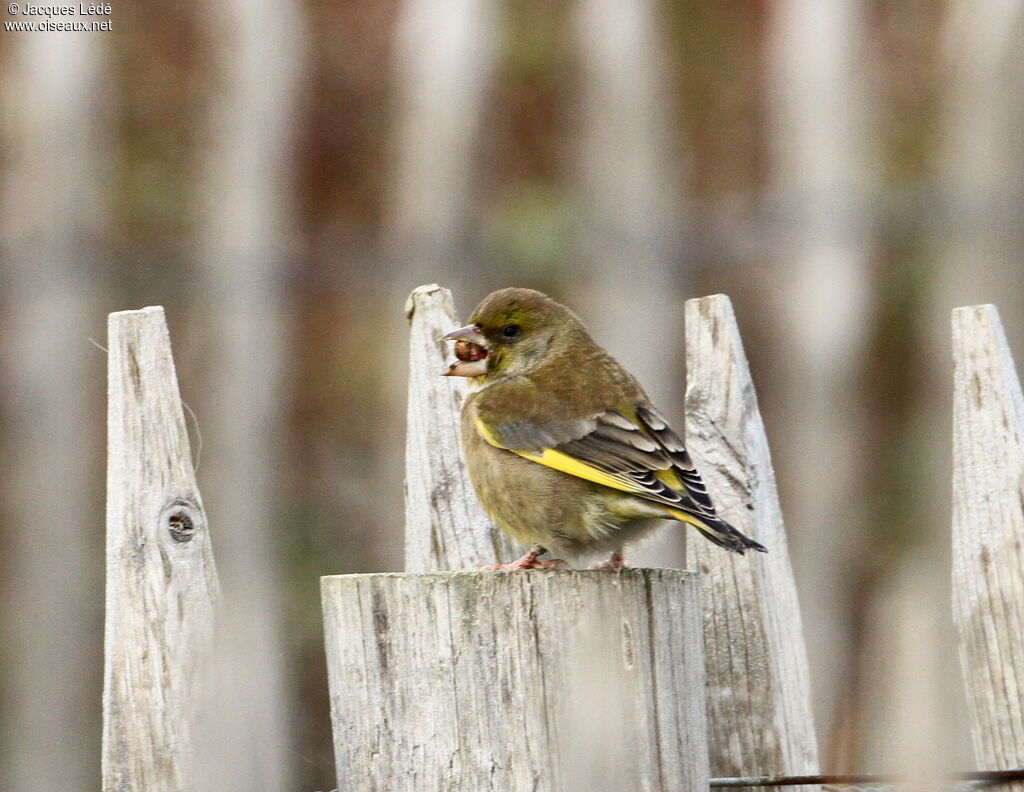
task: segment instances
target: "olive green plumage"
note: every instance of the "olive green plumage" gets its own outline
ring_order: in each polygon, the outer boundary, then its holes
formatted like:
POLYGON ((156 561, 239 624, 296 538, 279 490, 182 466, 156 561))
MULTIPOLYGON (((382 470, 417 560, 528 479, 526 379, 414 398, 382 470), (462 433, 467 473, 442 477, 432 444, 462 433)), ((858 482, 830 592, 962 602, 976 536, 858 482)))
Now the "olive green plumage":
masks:
POLYGON ((470 477, 483 506, 502 530, 521 543, 572 555, 595 550, 620 551, 623 544, 649 531, 658 519, 682 520, 696 526, 711 541, 735 552, 765 549, 718 518, 706 490, 678 436, 670 428, 635 379, 619 363, 593 341, 580 319, 571 310, 536 291, 511 287, 492 293, 471 313, 470 324, 449 336, 473 341, 486 349, 486 359, 470 364, 453 364, 450 373, 471 376, 471 389, 462 409, 461 431, 470 477))

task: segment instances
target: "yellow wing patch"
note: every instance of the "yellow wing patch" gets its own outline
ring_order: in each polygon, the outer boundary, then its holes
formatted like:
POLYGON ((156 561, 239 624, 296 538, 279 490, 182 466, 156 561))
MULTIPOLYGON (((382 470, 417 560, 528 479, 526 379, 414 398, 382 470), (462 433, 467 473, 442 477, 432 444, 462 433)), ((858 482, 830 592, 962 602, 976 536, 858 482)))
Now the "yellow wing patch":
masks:
MULTIPOLYGON (((477 418, 475 424, 480 435, 492 446, 513 452, 522 457, 567 474, 621 491, 642 496, 650 494, 649 492, 628 479, 605 472, 574 457, 554 449, 547 448, 539 452, 509 449, 499 442, 497 433, 477 418)), ((678 477, 670 469, 656 473, 660 479, 670 486, 679 487, 678 477)), ((668 508, 673 514, 678 510, 668 508)))
POLYGON ((491 445, 504 450, 509 450, 527 459, 576 477, 626 492, 635 493, 642 491, 622 479, 600 470, 564 453, 551 449, 545 449, 539 453, 509 449, 500 443, 496 433, 477 417, 475 423, 477 430, 483 439, 491 445))
MULTIPOLYGON (((638 487, 630 486, 630 482, 604 472, 563 453, 550 449, 546 449, 540 454, 516 451, 520 456, 574 476, 629 493, 644 495, 644 490, 638 487)), ((714 536, 719 533, 695 515, 667 506, 662 506, 665 510, 666 516, 691 524, 703 532, 714 536)))
POLYGON ((670 487, 679 492, 685 492, 684 487, 679 477, 674 470, 670 469, 656 471, 657 478, 670 487))
POLYGON ((535 453, 523 451, 514 451, 518 455, 554 469, 579 478, 626 492, 640 492, 639 488, 633 487, 626 481, 613 475, 600 470, 571 456, 553 449, 545 449, 539 453, 535 453))

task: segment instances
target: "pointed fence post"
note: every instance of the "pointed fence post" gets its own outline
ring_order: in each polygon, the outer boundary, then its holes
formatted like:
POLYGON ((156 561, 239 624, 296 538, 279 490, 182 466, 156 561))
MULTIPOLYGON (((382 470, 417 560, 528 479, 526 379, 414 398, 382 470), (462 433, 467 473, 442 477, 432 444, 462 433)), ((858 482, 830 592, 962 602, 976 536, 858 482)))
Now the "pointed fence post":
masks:
POLYGON ((708 777, 699 587, 694 573, 668 569, 501 572, 468 571, 424 573, 443 564, 463 568, 492 558, 497 544, 467 483, 458 445, 458 414, 462 386, 442 376, 445 360, 439 336, 455 326, 449 293, 433 285, 416 290, 409 306, 412 322, 407 489, 407 555, 412 573, 330 576, 321 579, 338 789, 374 792, 447 792, 451 790, 528 790, 532 792, 706 790, 708 777))
MULTIPOLYGON (((992 304, 957 308, 952 315, 954 371, 953 440, 953 615, 959 638, 959 650, 968 701, 975 758, 981 769, 1008 769, 1024 766, 1024 398, 997 310, 992 304)), ((1002 788, 1023 791, 1023 781, 1002 788)))
POLYGON ((725 294, 687 300, 685 314, 688 381, 686 444, 722 518, 769 548, 767 555, 749 551, 743 556, 728 553, 697 537, 688 542, 689 566, 700 572, 703 592, 709 739, 711 774, 716 777, 819 773, 819 764, 811 704, 809 675, 796 591, 768 445, 731 301, 725 294))
POLYGON ((442 335, 459 327, 450 291, 431 283, 413 290, 406 304, 406 315, 410 322, 410 347, 406 453, 406 510, 405 569, 410 572, 471 569, 485 563, 506 562, 517 556, 516 548, 489 519, 476 498, 468 478, 460 442, 459 413, 468 386, 464 378, 441 376, 451 355, 449 343, 441 340, 442 335))
POLYGON ((202 501, 197 487, 163 308, 151 307, 110 314, 108 322, 108 440, 105 656, 103 706, 102 789, 106 792, 174 792, 195 788, 194 739, 198 681, 206 655, 211 651, 218 584, 202 501))

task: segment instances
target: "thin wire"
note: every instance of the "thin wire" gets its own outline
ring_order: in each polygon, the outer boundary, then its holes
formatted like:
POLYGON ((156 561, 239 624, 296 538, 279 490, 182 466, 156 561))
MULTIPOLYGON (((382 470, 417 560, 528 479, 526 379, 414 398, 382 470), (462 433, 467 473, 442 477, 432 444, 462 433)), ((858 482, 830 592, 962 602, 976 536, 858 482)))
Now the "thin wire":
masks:
POLYGON ((870 787, 840 786, 822 785, 822 792, 896 792, 896 787, 892 786, 870 787))
POLYGON ((866 784, 889 784, 899 780, 897 776, 886 774, 810 774, 787 776, 783 775, 769 776, 734 777, 712 778, 709 785, 712 788, 753 787, 768 787, 835 784, 843 785, 866 784))
POLYGON ((195 413, 185 400, 179 397, 182 405, 191 417, 196 438, 196 449, 193 467, 193 475, 198 475, 202 455, 203 445, 203 439, 198 420, 195 413))
MULTIPOLYGON (((710 779, 709 788, 751 787, 779 787, 784 786, 821 785, 824 792, 891 792, 894 788, 891 784, 906 780, 890 774, 832 774, 827 775, 777 776, 764 776, 717 778, 710 779), (860 784, 885 784, 871 788, 860 787, 860 784)), ((1024 780, 1024 767, 1009 770, 991 771, 972 771, 955 773, 947 777, 950 782, 963 781, 969 782, 956 788, 964 791, 990 788, 1007 782, 1024 780)), ((337 788, 330 792, 340 792, 337 788)))
MULTIPOLYGON (((195 457, 193 465, 193 475, 198 474, 201 461, 203 446, 203 439, 197 416, 191 407, 185 401, 179 397, 182 405, 192 419, 192 424, 196 439, 196 446, 195 457)), ((93 345, 105 353, 109 354, 109 350, 94 339, 88 336, 88 341, 93 345)))
MULTIPOLYGON (((710 779, 710 788, 759 787, 772 787, 810 785, 833 785, 890 784, 905 780, 893 775, 883 774, 820 774, 816 775, 730 777, 710 779)), ((971 789, 985 788, 1006 782, 1024 780, 1024 767, 1009 770, 989 771, 973 771, 957 773, 946 777, 951 781, 972 782, 971 789)))

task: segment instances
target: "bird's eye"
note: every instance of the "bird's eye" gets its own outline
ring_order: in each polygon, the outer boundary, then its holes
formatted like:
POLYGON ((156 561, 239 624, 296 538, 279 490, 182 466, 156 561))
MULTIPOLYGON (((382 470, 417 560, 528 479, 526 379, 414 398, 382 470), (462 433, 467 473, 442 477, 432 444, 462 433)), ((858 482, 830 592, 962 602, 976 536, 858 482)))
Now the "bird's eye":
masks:
POLYGON ((504 338, 509 339, 517 338, 521 333, 521 327, 516 324, 506 324, 501 331, 504 338))

